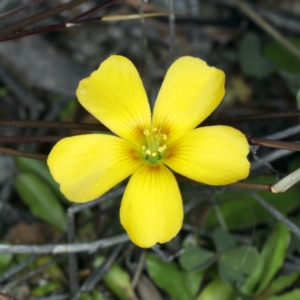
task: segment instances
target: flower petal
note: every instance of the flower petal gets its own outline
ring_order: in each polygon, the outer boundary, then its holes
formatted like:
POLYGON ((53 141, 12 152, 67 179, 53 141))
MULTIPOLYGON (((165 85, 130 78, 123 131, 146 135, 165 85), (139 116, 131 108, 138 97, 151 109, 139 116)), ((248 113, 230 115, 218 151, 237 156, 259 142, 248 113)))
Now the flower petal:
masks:
POLYGON ((223 185, 235 182, 245 178, 249 175, 250 164, 246 157, 249 152, 249 146, 246 137, 239 131, 231 127, 225 126, 211 126, 209 127, 197 128, 179 140, 170 147, 166 156, 163 162, 175 171, 187 177, 200 182, 211 185, 223 185))
POLYGON ((142 163, 137 154, 137 150, 128 142, 120 138, 114 136, 98 134, 90 134, 88 135, 82 135, 61 139, 54 147, 49 155, 47 162, 51 173, 53 177, 60 185, 61 192, 70 200, 76 202, 85 202, 93 200, 100 196, 110 189, 115 185, 132 174, 142 163))
POLYGON ((151 123, 151 116, 150 107, 148 102, 146 93, 139 75, 134 65, 127 58, 120 56, 111 56, 102 63, 97 71, 93 72, 91 76, 81 81, 76 92, 79 101, 87 110, 112 131, 121 137, 136 144, 140 141, 144 129, 149 127, 151 123))
POLYGON ((159 128, 163 128, 164 133, 168 136, 168 143, 171 143, 193 129, 211 114, 220 103, 224 95, 224 87, 225 75, 222 71, 213 67, 209 67, 203 60, 191 57, 182 57, 174 62, 168 70, 155 104, 153 116, 153 126, 159 128))
POLYGON ((162 243, 168 242, 175 236, 181 228, 183 219, 183 206, 180 192, 174 176, 171 171, 161 164, 156 165, 144 164, 132 175, 124 194, 121 205, 120 213, 121 223, 129 235, 130 239, 137 245, 144 248, 154 246, 157 242, 162 243))

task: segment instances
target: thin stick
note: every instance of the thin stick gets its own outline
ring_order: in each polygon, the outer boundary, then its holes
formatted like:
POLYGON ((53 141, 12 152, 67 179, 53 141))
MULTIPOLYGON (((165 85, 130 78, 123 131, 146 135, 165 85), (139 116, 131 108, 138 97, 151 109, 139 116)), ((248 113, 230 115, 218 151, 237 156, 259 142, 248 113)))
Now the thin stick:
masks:
POLYGON ((279 221, 283 223, 286 227, 298 237, 300 237, 300 231, 299 227, 298 227, 288 219, 280 212, 276 209, 270 204, 265 200, 254 192, 251 192, 252 197, 258 202, 271 214, 279 221))
POLYGON ((139 261, 135 272, 132 280, 131 283, 132 288, 135 289, 135 288, 138 283, 144 268, 145 263, 146 259, 146 251, 143 250, 139 258, 139 261))
POLYGON ((40 154, 28 152, 11 149, 10 148, 0 147, 0 153, 5 154, 16 156, 18 156, 35 159, 38 160, 46 161, 47 159, 47 155, 40 154))
POLYGON ((175 28, 175 19, 174 8, 174 4, 173 0, 169 0, 169 6, 170 10, 172 13, 169 17, 169 21, 170 39, 170 54, 171 60, 173 63, 175 56, 175 50, 174 52, 175 46, 175 35, 176 37, 175 28))
POLYGON ((71 253, 88 252, 92 253, 101 248, 106 248, 111 246, 129 241, 128 234, 122 234, 117 236, 109 238, 99 240, 94 242, 86 243, 63 244, 53 245, 6 245, 0 244, 0 253, 10 253, 17 254, 15 253, 32 254, 60 254, 71 253))
POLYGON ((0 35, 3 35, 13 31, 16 31, 20 29, 29 25, 34 24, 45 19, 49 18, 66 10, 70 9, 79 5, 82 3, 86 2, 88 0, 74 0, 67 3, 58 6, 52 9, 50 9, 44 12, 39 13, 33 16, 26 18, 7 26, 1 28, 0 31, 0 35))
POLYGON ((15 127, 20 128, 24 127, 33 128, 45 128, 64 129, 68 129, 92 131, 108 131, 108 130, 104 125, 100 124, 80 123, 62 122, 42 121, 20 120, 0 120, 0 127, 15 127))
POLYGON ((248 5, 242 1, 240 0, 234 0, 239 9, 257 24, 276 40, 280 43, 288 50, 292 53, 298 58, 300 59, 300 50, 295 46, 277 30, 271 25, 266 21, 248 5))
POLYGON ((250 145, 262 146, 266 147, 289 150, 296 151, 300 151, 300 144, 291 142, 287 142, 271 140, 267 139, 252 137, 248 137, 248 141, 250 145))
MULTIPOLYGON (((4 36, 0 38, 0 42, 3 42, 32 35, 46 33, 80 25, 88 22, 97 21, 111 22, 118 21, 127 21, 137 19, 154 17, 161 16, 169 15, 168 11, 163 13, 151 13, 140 15, 141 14, 123 15, 119 15, 90 18, 91 19, 85 19, 85 13, 76 18, 70 21, 37 28, 29 30, 25 30, 12 34, 4 36)), ((86 13, 87 15, 91 15, 103 9, 103 7, 97 7, 92 10, 86 13)))
POLYGON ((293 117, 299 117, 300 115, 300 110, 295 110, 291 111, 282 112, 270 113, 265 113, 249 115, 234 117, 225 118, 214 120, 208 121, 204 121, 201 125, 201 126, 205 125, 226 124, 231 124, 236 123, 253 121, 262 120, 293 117))
POLYGON ((0 136, 0 143, 49 143, 56 142, 65 137, 66 136, 0 136))
POLYGON ((6 18, 10 17, 16 14, 33 6, 41 3, 45 1, 46 0, 35 0, 27 4, 17 8, 9 11, 0 15, 0 20, 2 20, 6 18))
MULTIPOLYGON (((272 192, 271 191, 272 184, 268 185, 264 184, 259 184, 247 182, 235 182, 237 183, 227 184, 229 185, 220 186, 218 187, 235 188, 253 190, 259 190, 272 192)), ((181 175, 177 174, 175 176, 178 181, 181 182, 191 182, 201 184, 203 183, 201 183, 185 177, 181 175)))

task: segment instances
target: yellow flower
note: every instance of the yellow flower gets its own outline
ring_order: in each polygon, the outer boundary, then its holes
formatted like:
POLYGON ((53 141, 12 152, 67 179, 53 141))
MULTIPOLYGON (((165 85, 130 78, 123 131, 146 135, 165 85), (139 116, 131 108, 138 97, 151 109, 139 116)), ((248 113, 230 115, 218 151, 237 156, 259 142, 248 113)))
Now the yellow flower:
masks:
POLYGON ((174 176, 170 169, 189 178, 210 185, 223 185, 235 182, 248 176, 250 166, 247 157, 249 147, 246 138, 240 131, 228 126, 214 126, 194 128, 211 114, 221 101, 224 95, 224 72, 208 65, 198 58, 182 57, 174 62, 167 73, 156 101, 152 116, 144 88, 136 68, 127 58, 120 56, 111 56, 100 65, 99 69, 80 82, 77 91, 77 96, 82 106, 118 136, 95 134, 81 135, 62 139, 54 147, 49 155, 48 162, 51 173, 60 186, 62 192, 69 200, 77 202, 87 202, 95 199, 129 176, 131 176, 122 200, 120 212, 121 223, 134 243, 141 247, 150 247, 157 243, 164 243, 173 238, 181 228, 183 219, 183 206, 180 191, 174 176))

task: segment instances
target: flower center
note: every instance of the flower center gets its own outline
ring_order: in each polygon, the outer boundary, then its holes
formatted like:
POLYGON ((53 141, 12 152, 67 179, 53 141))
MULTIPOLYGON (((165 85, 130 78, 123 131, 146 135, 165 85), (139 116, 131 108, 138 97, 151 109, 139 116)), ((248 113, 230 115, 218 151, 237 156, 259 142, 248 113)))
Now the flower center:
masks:
POLYGON ((142 153, 144 158, 150 162, 154 164, 162 158, 167 147, 166 145, 167 135, 162 132, 161 131, 161 130, 155 127, 151 127, 150 129, 144 129, 143 133, 145 137, 145 145, 142 146, 142 153))

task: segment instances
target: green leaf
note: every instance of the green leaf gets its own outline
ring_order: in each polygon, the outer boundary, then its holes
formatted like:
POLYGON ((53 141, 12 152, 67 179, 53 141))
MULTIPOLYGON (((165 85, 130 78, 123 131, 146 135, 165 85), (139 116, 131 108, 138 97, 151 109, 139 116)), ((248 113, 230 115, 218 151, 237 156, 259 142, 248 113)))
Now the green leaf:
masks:
POLYGON ((271 236, 269 237, 264 246, 261 254, 263 261, 263 266, 258 288, 255 294, 257 295, 264 291, 278 271, 281 267, 285 259, 286 253, 290 240, 291 235, 288 229, 281 223, 277 223, 277 224, 271 236))
POLYGON ((188 248, 180 255, 179 260, 181 267, 186 270, 192 270, 194 269, 203 270, 207 268, 214 263, 216 259, 214 253, 210 251, 197 247, 190 247, 192 248, 188 248))
POLYGON ((262 272, 264 267, 264 262, 261 256, 262 255, 259 255, 257 265, 255 270, 248 276, 244 285, 238 289, 246 295, 248 294, 252 294, 252 293, 254 289, 257 285, 261 277, 262 272))
POLYGON ((283 295, 277 296, 272 297, 267 299, 268 300, 299 300, 300 298, 300 289, 294 289, 296 290, 287 293, 283 295))
POLYGON ((155 255, 151 253, 147 255, 146 260, 147 271, 154 282, 162 289, 176 300, 192 300, 192 297, 189 293, 189 291, 185 284, 184 273, 180 271, 176 264, 172 263, 173 262, 167 263, 162 261, 155 255))
POLYGON ((221 254, 218 264, 219 268, 219 273, 222 279, 229 284, 236 284, 240 286, 245 283, 245 276, 251 273, 255 270, 259 260, 259 255, 256 249, 252 247, 243 246, 236 248, 221 254))
POLYGON ((80 298, 78 299, 83 300, 94 300, 92 298, 89 294, 85 293, 81 293, 80 298))
POLYGON ((61 283, 55 282, 49 282, 32 290, 32 296, 42 296, 55 291, 59 289, 61 287, 61 283))
POLYGON ((204 273, 200 270, 195 270, 197 271, 187 271, 183 272, 183 277, 186 288, 187 288, 192 299, 194 299, 200 288, 204 273))
POLYGON ((298 111, 300 108, 300 89, 298 89, 296 96, 296 104, 298 111))
POLYGON ((23 173, 33 173, 43 180, 52 190, 55 194, 59 198, 66 203, 70 203, 62 193, 60 192, 59 185, 53 178, 46 163, 42 161, 40 161, 33 159, 20 157, 16 157, 15 160, 18 167, 21 171, 23 173))
MULTIPOLYGON (((0 253, 0 274, 2 270, 8 265, 9 265, 13 258, 13 254, 9 253, 0 253)), ((11 243, 4 241, 2 241, 1 244, 4 245, 8 245, 11 243)))
POLYGON ((95 300, 105 300, 104 296, 99 292, 101 291, 94 290, 92 294, 92 299, 95 300))
POLYGON ((236 243, 232 236, 228 232, 223 230, 220 228, 216 228, 213 233, 212 235, 213 239, 218 251, 221 252, 234 248, 236 245, 236 243))
MULTIPOLYGON (((216 197, 218 201, 220 211, 229 229, 234 230, 238 230, 256 226, 262 223, 273 221, 274 217, 266 210, 250 195, 248 191, 229 191, 217 195, 216 197)), ((257 191, 257 194, 262 197, 282 213, 286 214, 292 211, 299 206, 299 200, 300 194, 298 188, 294 188, 286 192, 275 194, 263 191, 257 191), (287 198, 290 201, 286 201, 287 198)), ((206 218, 203 225, 206 229, 210 229, 219 227, 219 221, 213 207, 208 210, 206 218)), ((247 181, 250 182, 264 184, 271 184, 275 182, 274 178, 270 176, 261 176, 247 181)))
POLYGON ((260 48, 259 41, 260 43, 258 36, 252 33, 246 34, 239 44, 239 60, 243 73, 247 75, 252 76, 259 79, 266 77, 273 72, 275 68, 274 64, 271 60, 264 58, 260 52, 260 48))
MULTIPOLYGON (((289 287, 297 280, 299 276, 297 272, 295 272, 288 275, 281 276, 271 282, 267 289, 262 292, 263 298, 260 299, 267 299, 267 297, 274 295, 280 292, 289 287)), ((260 295, 258 295, 258 298, 260 298, 260 295)))
POLYGON ((17 175, 14 182, 16 190, 22 199, 28 206, 33 214, 41 219, 45 221, 62 231, 66 231, 66 223, 63 209, 60 203, 57 199, 53 193, 45 183, 37 176, 31 173, 21 173, 17 175))
POLYGON ((231 285, 228 284, 219 279, 215 279, 215 280, 209 283, 200 294, 196 299, 197 300, 232 300, 233 298, 234 291, 231 285))
MULTIPOLYGON (((129 274, 124 270, 117 264, 113 264, 107 271, 103 277, 104 281, 113 293, 122 299, 127 300, 136 300, 137 298, 132 288, 129 274)), ((96 268, 101 266, 105 260, 105 257, 101 256, 97 257, 93 264, 96 268)))
MULTIPOLYGON (((283 69, 294 74, 299 74, 300 72, 300 60, 280 43, 275 41, 273 41, 269 43, 264 47, 264 55, 275 62, 279 70, 283 69)), ((292 38, 294 39, 290 39, 290 42, 300 49, 300 39, 298 38, 292 38)))

